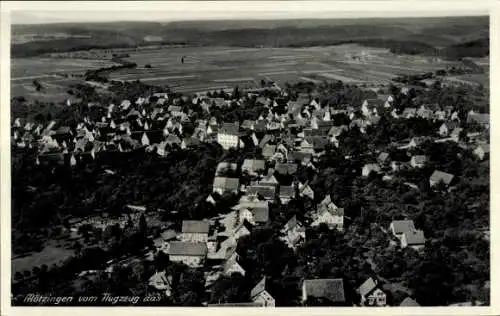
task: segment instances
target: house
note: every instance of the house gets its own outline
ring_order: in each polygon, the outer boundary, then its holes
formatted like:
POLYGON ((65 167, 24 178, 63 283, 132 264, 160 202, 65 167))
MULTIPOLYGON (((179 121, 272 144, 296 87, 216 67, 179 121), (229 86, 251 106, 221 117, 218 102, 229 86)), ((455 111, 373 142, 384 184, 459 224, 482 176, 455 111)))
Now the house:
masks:
POLYGON ((170 261, 181 262, 187 265, 187 266, 195 268, 201 266, 206 258, 208 250, 206 243, 202 243, 196 242, 196 243, 177 241, 173 241, 169 243, 167 253, 168 251, 170 261))
POLYGON ((427 160, 427 156, 423 155, 415 155, 414 157, 413 155, 410 161, 410 165, 414 168, 420 168, 424 167, 427 160))
POLYGON ((389 227, 389 229, 392 233, 393 235, 399 239, 401 239, 402 236, 404 232, 415 230, 415 228, 413 220, 394 220, 396 221, 392 221, 389 227))
POLYGON ((409 297, 406 297, 400 304, 399 306, 404 307, 419 307, 420 305, 413 299, 409 297))
POLYGON ((330 229, 336 229, 343 232, 344 224, 344 209, 336 206, 331 200, 331 196, 327 195, 323 201, 319 204, 317 209, 314 215, 313 213, 311 226, 316 227, 322 224, 326 224, 330 229))
POLYGON ((172 281, 173 279, 171 275, 167 276, 165 271, 161 271, 163 272, 155 272, 155 274, 149 278, 149 286, 152 287, 158 291, 162 292, 167 297, 171 296, 172 290, 172 281))
POLYGON ((390 157, 389 153, 385 152, 381 152, 377 158, 377 161, 381 164, 386 164, 390 162, 390 157))
POLYGON ((377 281, 370 277, 370 278, 365 281, 357 290, 361 297, 361 305, 375 306, 384 307, 387 303, 387 299, 386 295, 378 285, 377 281))
POLYGON ((470 123, 474 122, 486 128, 489 128, 490 124, 490 114, 476 113, 469 113, 467 117, 467 122, 470 123))
POLYGON ((181 240, 184 242, 207 242, 209 233, 209 222, 207 221, 187 220, 182 221, 182 229, 181 240))
POLYGON ((252 225, 261 224, 268 222, 269 218, 269 205, 267 201, 240 201, 240 203, 232 208, 232 209, 237 211, 237 222, 240 223, 246 220, 252 225))
MULTIPOLYGON (((312 147, 314 153, 315 152, 320 152, 324 150, 325 150, 326 145, 329 143, 329 139, 325 136, 312 136, 308 137, 305 137, 304 141, 308 142, 312 147)), ((310 152, 310 147, 308 149, 310 152)))
POLYGON ((259 185, 266 186, 270 186, 275 187, 279 184, 277 180, 274 175, 274 170, 275 169, 271 168, 268 170, 268 174, 261 179, 258 183, 259 185))
POLYGON ((458 127, 458 123, 454 121, 450 121, 443 123, 440 127, 438 132, 440 136, 445 137, 449 136, 452 131, 457 127, 458 127))
POLYGON ((383 101, 379 99, 367 99, 362 103, 361 110, 361 111, 364 116, 368 116, 372 115, 377 114, 377 108, 380 107, 384 106, 384 101, 383 101))
POLYGON ((241 170, 242 172, 246 172, 250 175, 256 175, 264 171, 265 169, 265 160, 247 159, 245 159, 242 165, 241 170))
POLYGON ((346 298, 344 284, 343 279, 305 279, 302 284, 302 302, 306 305, 329 305, 333 306, 344 305, 346 304, 346 298))
POLYGON ((236 172, 237 168, 237 164, 235 163, 223 162, 221 162, 217 165, 216 170, 216 176, 227 173, 228 172, 236 172))
POLYGON ((310 162, 312 158, 312 154, 308 152, 298 151, 292 151, 288 153, 287 160, 294 163, 296 162, 300 162, 302 165, 306 165, 310 162))
POLYGON ((424 141, 425 143, 426 138, 424 137, 413 137, 410 141, 407 147, 411 149, 412 148, 416 148, 420 146, 424 141))
POLYGON ((287 204, 289 201, 295 197, 295 187, 293 186, 280 186, 279 191, 279 197, 282 204, 287 204))
POLYGON ((401 237, 401 247, 403 248, 410 247, 416 250, 424 249, 425 245, 425 239, 424 234, 422 230, 411 230, 409 231, 403 232, 402 236, 401 237))
POLYGON ((417 110, 418 109, 414 108, 410 107, 411 108, 405 108, 402 113, 401 116, 405 118, 406 119, 414 118, 416 116, 417 110))
POLYGON ((435 170, 431 176, 429 180, 430 186, 433 187, 439 183, 442 182, 447 186, 451 184, 454 179, 454 175, 444 172, 436 170, 435 170))
POLYGON ((456 127, 450 134, 450 137, 456 142, 458 142, 460 138, 460 135, 464 129, 460 127, 456 127))
POLYGON ((314 198, 314 192, 310 186, 306 183, 305 184, 299 183, 298 188, 299 195, 302 197, 305 196, 311 199, 312 201, 314 198))
POLYGON ((223 123, 219 129, 217 133, 217 142, 225 149, 233 148, 237 148, 239 144, 239 123, 223 123))
POLYGON ((278 174, 283 175, 292 175, 296 173, 298 168, 298 167, 296 164, 292 163, 278 163, 275 165, 275 169, 278 174))
POLYGON ((275 199, 276 191, 275 192, 276 187, 274 186, 262 185, 251 185, 246 188, 246 195, 249 196, 253 196, 260 197, 265 200, 269 200, 272 201, 275 199))
POLYGON ((473 152, 480 160, 483 160, 489 156, 490 152, 490 145, 488 144, 479 144, 473 152))
POLYGON ((251 120, 244 120, 242 123, 241 128, 245 130, 253 130, 254 128, 254 126, 255 122, 251 120))
POLYGON ((267 159, 271 159, 274 155, 276 152, 276 145, 272 145, 266 144, 262 149, 262 156, 267 159))
POLYGON ((230 258, 226 260, 226 261, 223 265, 223 274, 227 276, 229 276, 233 274, 234 273, 239 273, 244 276, 246 271, 240 265, 237 260, 238 256, 235 252, 230 258))
POLYGON ((306 153, 313 154, 314 152, 314 146, 309 140, 305 139, 300 143, 300 151, 306 153))
POLYGON ((214 192, 218 192, 219 194, 223 194, 226 192, 237 193, 239 190, 239 179, 237 178, 215 177, 214 179, 213 186, 213 190, 214 192))
POLYGON ((306 235, 306 231, 304 225, 299 221, 298 221, 296 216, 293 216, 284 226, 281 232, 284 235, 280 239, 287 244, 290 248, 294 249, 300 242, 305 241, 306 235))
POLYGON ((379 173, 381 170, 379 165, 374 163, 368 163, 370 164, 365 164, 362 169, 362 176, 364 177, 368 177, 372 172, 379 173))
POLYGON ((254 303, 261 303, 266 307, 274 307, 275 305, 275 300, 268 291, 268 288, 266 288, 266 277, 264 276, 251 291, 250 295, 251 299, 254 303))

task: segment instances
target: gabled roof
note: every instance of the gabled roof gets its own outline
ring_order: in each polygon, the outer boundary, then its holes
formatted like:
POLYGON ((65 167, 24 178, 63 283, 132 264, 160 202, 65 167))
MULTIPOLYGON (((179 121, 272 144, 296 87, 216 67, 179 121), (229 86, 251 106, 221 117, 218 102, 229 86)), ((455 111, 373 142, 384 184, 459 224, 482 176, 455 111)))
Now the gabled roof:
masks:
POLYGON ((275 167, 276 172, 279 174, 286 175, 290 175, 296 173, 298 168, 297 164, 293 163, 277 163, 275 167))
POLYGON ((309 279, 304 281, 304 285, 307 296, 308 297, 322 298, 327 299, 332 302, 345 302, 345 296, 343 279, 309 279))
POLYGON ((312 154, 307 152, 296 151, 292 151, 288 153, 288 160, 291 161, 295 161, 297 160, 302 162, 306 162, 311 160, 312 156, 312 154))
POLYGON ((275 188, 274 186, 256 185, 251 185, 246 188, 247 192, 248 195, 252 195, 257 194, 262 196, 266 199, 273 199, 275 196, 275 188))
POLYGON ((261 293, 266 290, 266 277, 263 277, 256 285, 251 291, 250 296, 252 299, 259 295, 261 293))
POLYGON ((174 255, 197 256, 205 256, 207 253, 207 245, 204 243, 195 243, 187 242, 173 241, 169 243, 168 254, 170 255, 174 255))
POLYGON ((469 115, 468 113, 468 121, 473 121, 482 124, 489 124, 490 122, 490 114, 476 113, 472 114, 471 112, 469 115))
POLYGON ((329 142, 328 138, 324 136, 308 136, 310 137, 305 137, 305 140, 311 144, 315 150, 321 150, 325 148, 325 147, 329 142))
POLYGON ((182 223, 182 232, 185 233, 204 233, 208 234, 209 230, 209 223, 206 221, 188 220, 184 220, 182 223))
POLYGON ((375 289, 377 285, 375 281, 370 277, 358 288, 358 292, 361 296, 365 297, 367 295, 375 289))
POLYGON ((239 187, 239 179, 237 178, 217 177, 214 178, 213 186, 216 187, 221 187, 227 190, 237 190, 239 187))
POLYGON ((298 222, 297 218, 295 214, 284 226, 283 231, 286 232, 292 230, 296 228, 300 230, 302 230, 304 229, 304 225, 299 221, 298 222))
POLYGON ((424 234, 422 230, 411 230, 413 231, 405 232, 404 233, 406 240, 406 241, 409 246, 414 245, 421 245, 425 243, 425 239, 424 234))
POLYGON ((391 223, 395 234, 400 234, 414 230, 415 230, 415 228, 413 220, 396 220, 391 223))
POLYGON ((476 149, 480 148, 482 149, 484 153, 490 153, 490 144, 482 143, 481 145, 480 143, 476 149))
POLYGON ((259 147, 263 148, 267 145, 269 141, 273 140, 274 137, 273 136, 269 134, 265 134, 259 143, 259 147))
POLYGON ((447 185, 449 185, 452 181, 454 177, 454 175, 444 172, 436 170, 435 170, 431 176, 430 179, 430 181, 437 183, 442 181, 443 182, 447 185))
POLYGON ((237 164, 235 163, 225 162, 221 162, 217 165, 216 172, 217 173, 218 173, 225 170, 236 171, 237 169, 237 164))
POLYGON ((443 125, 449 130, 454 130, 457 126, 458 128, 458 123, 454 121, 449 121, 442 124, 443 125))
POLYGON ((373 99, 367 99, 365 100, 367 104, 368 107, 376 107, 384 105, 384 101, 381 100, 377 98, 373 99))
POLYGON ((245 159, 242 166, 242 169, 248 169, 252 171, 263 170, 265 169, 265 160, 249 159, 245 159))
POLYGON ((400 304, 400 306, 411 307, 416 307, 421 306, 415 300, 409 297, 406 297, 400 304))
POLYGON ((381 172, 380 171, 380 166, 378 164, 372 163, 368 163, 370 164, 365 164, 363 168, 367 167, 369 171, 381 172))
POLYGON ((265 157, 271 157, 275 154, 276 150, 276 145, 265 145, 263 149, 262 150, 262 155, 265 157))
POLYGON ((279 196, 285 198, 291 198, 295 196, 295 188, 292 186, 280 186, 279 191, 279 196))
POLYGON ((412 159, 415 163, 420 164, 422 164, 426 162, 427 160, 427 156, 423 155, 416 155, 412 157, 412 159))
POLYGON ((222 123, 222 126, 219 128, 218 133, 220 134, 224 134, 236 136, 239 136, 239 124, 235 122, 236 123, 222 123))
POLYGON ((385 162, 390 156, 389 153, 385 152, 381 152, 378 157, 377 159, 381 162, 385 162))

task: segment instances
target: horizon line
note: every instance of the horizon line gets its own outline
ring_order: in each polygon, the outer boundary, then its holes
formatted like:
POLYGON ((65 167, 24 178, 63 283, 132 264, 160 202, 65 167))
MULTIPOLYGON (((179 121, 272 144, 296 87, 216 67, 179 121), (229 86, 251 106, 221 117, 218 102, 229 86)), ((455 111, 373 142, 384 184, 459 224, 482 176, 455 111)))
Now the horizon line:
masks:
POLYGON ((474 14, 474 12, 468 12, 467 14, 459 15, 423 15, 419 16, 411 15, 407 16, 403 15, 399 16, 366 16, 356 17, 350 16, 328 17, 285 17, 287 16, 274 18, 270 17, 254 17, 232 18, 223 17, 219 18, 215 17, 214 18, 172 19, 154 19, 148 20, 134 19, 112 20, 67 20, 45 21, 36 21, 32 23, 26 22, 17 23, 12 21, 10 25, 17 26, 59 24, 93 24, 104 23, 108 24, 119 23, 163 23, 165 24, 179 22, 212 22, 235 21, 279 21, 302 20, 368 20, 372 19, 383 20, 406 19, 435 19, 458 18, 487 18, 490 16, 486 13, 474 14))

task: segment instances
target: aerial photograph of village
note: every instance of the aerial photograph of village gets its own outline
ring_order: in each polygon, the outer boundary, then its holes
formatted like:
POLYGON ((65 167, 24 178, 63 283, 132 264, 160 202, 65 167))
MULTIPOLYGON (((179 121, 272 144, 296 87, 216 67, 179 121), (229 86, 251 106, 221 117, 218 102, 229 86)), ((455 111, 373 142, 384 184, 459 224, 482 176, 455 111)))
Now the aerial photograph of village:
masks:
POLYGON ((11 306, 68 306, 349 307, 490 306, 490 105, 489 16, 479 16, 230 20, 208 20, 11 23, 10 66, 11 234, 11 306))

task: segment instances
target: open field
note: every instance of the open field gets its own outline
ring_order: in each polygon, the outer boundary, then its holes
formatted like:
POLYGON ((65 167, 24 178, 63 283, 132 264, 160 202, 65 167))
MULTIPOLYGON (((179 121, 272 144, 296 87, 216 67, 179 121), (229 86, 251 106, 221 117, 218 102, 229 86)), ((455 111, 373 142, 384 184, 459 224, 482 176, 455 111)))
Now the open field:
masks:
POLYGON ((261 79, 268 78, 281 84, 303 80, 316 82, 326 80, 341 80, 351 83, 384 83, 401 73, 408 74, 432 71, 453 63, 430 58, 409 56, 395 56, 385 49, 364 47, 352 44, 326 47, 296 48, 247 48, 211 47, 193 48, 181 47, 177 48, 139 51, 131 54, 129 59, 139 64, 137 69, 124 69, 110 74, 110 79, 126 81, 140 80, 157 85, 168 85, 177 91, 194 92, 212 87, 234 86, 247 87, 258 86, 261 79), (145 64, 150 64, 152 69, 144 68, 145 64), (185 64, 179 61, 185 55, 185 64))
MULTIPOLYGON (((258 87, 261 79, 267 78, 281 84, 286 82, 309 81, 315 82, 341 80, 347 83, 385 84, 399 74, 415 74, 442 69, 456 63, 429 57, 391 54, 387 49, 365 47, 355 44, 345 44, 336 46, 300 48, 251 48, 221 47, 174 47, 153 49, 149 48, 130 52, 129 60, 138 64, 136 69, 121 69, 110 73, 109 78, 113 80, 126 81, 140 80, 149 84, 161 86, 167 85, 175 91, 187 93, 232 87, 237 85, 241 88, 258 87), (153 68, 144 68, 148 63, 153 68), (185 59, 184 65, 181 61, 183 55, 185 59)), ((69 84, 77 82, 81 79, 70 79, 54 76, 55 73, 74 74, 82 74, 85 70, 108 66, 113 63, 105 60, 67 59, 45 58, 12 59, 12 95, 24 95, 33 98, 38 96, 41 100, 52 99, 64 99, 69 84), (35 78, 47 89, 44 93, 35 92, 32 83, 35 78)))
POLYGON ((17 272, 22 272, 25 270, 31 271, 34 267, 39 267, 45 263, 49 268, 54 264, 58 264, 68 259, 74 255, 74 251, 66 249, 53 246, 47 246, 40 252, 31 254, 27 256, 15 258, 12 259, 12 276, 17 272))

